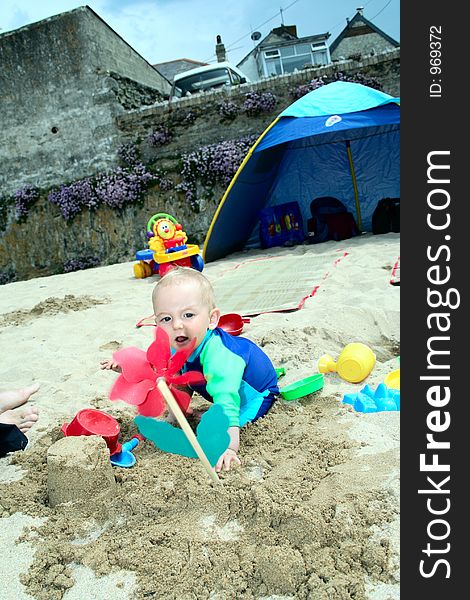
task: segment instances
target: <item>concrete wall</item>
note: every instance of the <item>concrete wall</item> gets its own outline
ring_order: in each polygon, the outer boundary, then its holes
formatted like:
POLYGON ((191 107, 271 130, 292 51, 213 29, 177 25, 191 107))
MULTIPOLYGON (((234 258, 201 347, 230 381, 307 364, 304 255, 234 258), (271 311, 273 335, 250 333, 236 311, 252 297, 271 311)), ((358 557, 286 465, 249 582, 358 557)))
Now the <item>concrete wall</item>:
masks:
POLYGON ((41 187, 46 187, 77 179, 97 170, 101 170, 116 162, 116 146, 119 141, 120 133, 115 124, 115 116, 124 112, 123 89, 128 87, 131 95, 145 96, 152 89, 154 93, 151 103, 169 93, 170 85, 153 67, 138 54, 88 7, 82 7, 77 9, 4 34, 0 36, 0 195, 10 194, 26 183, 41 187))

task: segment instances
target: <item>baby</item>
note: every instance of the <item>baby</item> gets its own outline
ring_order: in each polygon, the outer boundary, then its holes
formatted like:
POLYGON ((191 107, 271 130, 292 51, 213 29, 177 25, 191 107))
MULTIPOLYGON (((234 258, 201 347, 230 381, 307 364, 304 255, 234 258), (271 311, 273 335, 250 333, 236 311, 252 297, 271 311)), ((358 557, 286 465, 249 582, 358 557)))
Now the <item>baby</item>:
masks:
MULTIPOLYGON (((220 457, 215 467, 216 471, 229 470, 232 464, 241 464, 237 454, 240 444, 240 428, 247 423, 256 421, 270 410, 279 392, 276 372, 269 358, 255 343, 245 338, 232 336, 217 326, 221 311, 216 307, 213 289, 207 278, 195 269, 176 267, 159 280, 154 289, 152 297, 156 325, 164 329, 169 337, 171 347, 176 351, 186 347, 196 338, 194 350, 181 371, 198 371, 204 374, 207 382, 203 385, 192 385, 189 392, 196 391, 208 400, 222 406, 229 420, 230 445, 220 457)), ((111 360, 101 361, 101 368, 120 371, 119 366, 111 360)))

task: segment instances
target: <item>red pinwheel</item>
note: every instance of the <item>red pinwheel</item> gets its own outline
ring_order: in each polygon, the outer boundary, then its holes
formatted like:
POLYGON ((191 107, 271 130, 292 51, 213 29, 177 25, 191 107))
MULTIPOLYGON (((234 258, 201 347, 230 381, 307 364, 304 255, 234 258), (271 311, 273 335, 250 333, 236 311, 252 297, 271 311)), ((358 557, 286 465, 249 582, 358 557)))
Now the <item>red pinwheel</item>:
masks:
POLYGON ((183 412, 187 411, 191 398, 188 393, 175 387, 194 384, 202 384, 205 380, 203 374, 195 371, 189 371, 183 374, 178 374, 194 349, 195 340, 185 348, 171 355, 169 339, 168 334, 161 328, 157 326, 154 340, 146 352, 135 347, 129 347, 121 349, 113 354, 114 361, 120 365, 122 372, 114 383, 109 395, 110 400, 122 400, 137 407, 139 414, 152 417, 159 416, 164 411, 165 402, 161 393, 157 386, 158 379, 164 378, 183 412))

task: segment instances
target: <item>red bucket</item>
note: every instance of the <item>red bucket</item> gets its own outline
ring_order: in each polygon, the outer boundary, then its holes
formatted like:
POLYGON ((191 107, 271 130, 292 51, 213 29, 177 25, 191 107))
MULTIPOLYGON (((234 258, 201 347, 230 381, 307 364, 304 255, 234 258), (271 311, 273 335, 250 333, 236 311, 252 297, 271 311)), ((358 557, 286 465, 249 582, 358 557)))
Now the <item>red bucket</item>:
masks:
POLYGON ((95 409, 83 409, 78 412, 74 418, 69 424, 65 423, 62 425, 61 429, 65 436, 95 435, 103 437, 108 447, 111 455, 121 451, 121 445, 118 441, 120 430, 119 424, 115 418, 105 412, 95 409))
POLYGON ((219 317, 218 327, 224 330, 231 335, 236 336, 240 334, 243 329, 244 323, 249 323, 251 319, 242 316, 236 313, 228 313, 219 317))

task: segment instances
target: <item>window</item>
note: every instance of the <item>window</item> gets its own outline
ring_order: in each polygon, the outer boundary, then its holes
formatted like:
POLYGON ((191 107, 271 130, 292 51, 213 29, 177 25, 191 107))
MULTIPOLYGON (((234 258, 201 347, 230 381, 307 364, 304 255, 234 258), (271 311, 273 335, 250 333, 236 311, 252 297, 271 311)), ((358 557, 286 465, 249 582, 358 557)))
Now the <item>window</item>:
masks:
POLYGON ((229 72, 231 77, 232 85, 239 85, 241 82, 241 77, 236 73, 233 70, 229 69, 229 72))
POLYGON ((190 75, 185 78, 180 79, 176 82, 181 91, 183 96, 187 93, 192 93, 218 87, 225 85, 230 85, 230 76, 228 70, 225 68, 221 68, 190 75))
POLYGON ((278 75, 283 73, 280 55, 280 50, 272 50, 270 51, 264 51, 264 57, 265 71, 267 76, 278 75))
POLYGON ((311 57, 309 53, 304 55, 297 55, 283 60, 283 67, 285 73, 291 73, 297 70, 301 70, 306 67, 312 66, 311 57))
POLYGON ((325 65, 330 62, 328 48, 324 42, 317 43, 311 43, 312 61, 312 65, 325 65))
POLYGON ((329 52, 325 42, 320 42, 311 44, 305 43, 294 44, 287 46, 282 46, 278 49, 266 50, 263 54, 263 64, 265 76, 277 75, 292 72, 316 65, 324 65, 329 64, 329 52))

